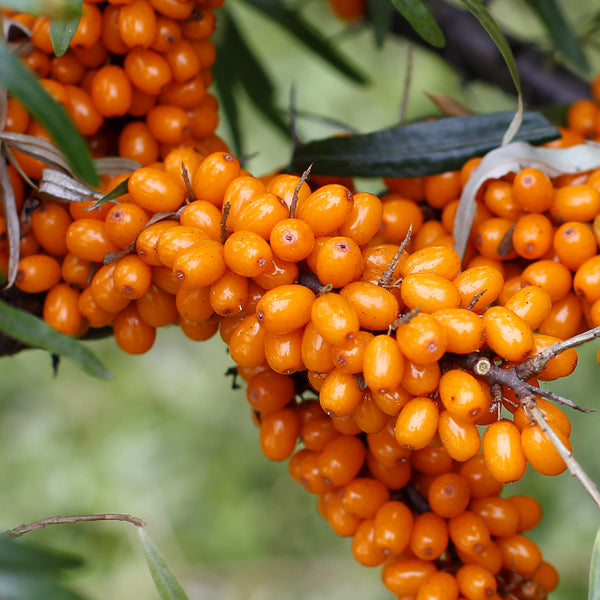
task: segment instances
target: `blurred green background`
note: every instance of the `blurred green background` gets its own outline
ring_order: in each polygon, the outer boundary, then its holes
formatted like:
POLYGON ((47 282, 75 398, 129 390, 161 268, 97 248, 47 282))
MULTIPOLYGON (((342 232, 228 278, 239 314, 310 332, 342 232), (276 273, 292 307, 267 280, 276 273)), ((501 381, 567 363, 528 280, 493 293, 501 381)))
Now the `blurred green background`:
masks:
MULTIPOLYGON (((262 456, 243 390, 232 390, 224 371, 232 364, 219 337, 201 344, 189 341, 175 328, 161 330, 153 350, 139 358, 122 354, 110 340, 89 343, 116 377, 110 383, 91 379, 63 360, 57 378, 53 377, 49 355, 30 350, 0 361, 3 390, 0 411, 1 498, 0 524, 4 529, 49 516, 103 512, 125 512, 146 520, 150 534, 192 599, 236 600, 381 599, 390 597, 379 581, 379 570, 360 567, 351 558, 349 540, 337 538, 315 512, 315 499, 289 478, 285 464, 270 463, 262 456)), ((370 31, 348 28, 333 19, 323 1, 307 2, 303 13, 337 40, 341 49, 369 74, 373 85, 364 89, 348 83, 295 43, 284 32, 233 0, 227 0, 278 85, 278 102, 286 108, 292 83, 296 85, 298 108, 345 121, 364 132, 391 125, 398 120, 407 65, 407 46, 391 38, 383 51, 375 49, 370 31)), ((28 534, 27 539, 84 556, 88 564, 76 574, 72 585, 93 600, 158 599, 132 526, 122 523, 94 523, 63 526, 28 534)), ((541 500, 545 510, 544 521, 531 535, 561 572, 561 586, 551 597, 563 600, 585 597, 590 553, 599 520, 597 508, 568 473, 552 479, 528 472, 523 481, 507 488, 506 494, 529 493, 541 500)), ((449 94, 479 111, 512 108, 516 100, 481 84, 465 86, 440 60, 415 48, 407 117, 414 118, 435 112, 424 91, 449 94)), ((271 130, 249 105, 244 105, 243 125, 253 157, 246 164, 256 175, 271 171, 285 163, 290 152, 289 142, 271 130)), ((598 407, 596 346, 592 344, 582 352, 577 374, 553 386, 585 407, 598 407)), ((599 416, 569 412, 574 428, 572 439, 575 454, 593 479, 600 482, 600 454, 597 450, 599 416)), ((504 24, 513 30, 516 23, 531 36, 542 35, 534 19, 523 14, 522 2, 503 1, 497 4, 504 24)), ((328 136, 332 130, 319 123, 303 119, 298 124, 303 138, 328 136)), ((569 2, 568 13, 576 23, 592 9, 593 1, 569 2)), ((364 182, 364 186, 379 187, 379 182, 364 182)))

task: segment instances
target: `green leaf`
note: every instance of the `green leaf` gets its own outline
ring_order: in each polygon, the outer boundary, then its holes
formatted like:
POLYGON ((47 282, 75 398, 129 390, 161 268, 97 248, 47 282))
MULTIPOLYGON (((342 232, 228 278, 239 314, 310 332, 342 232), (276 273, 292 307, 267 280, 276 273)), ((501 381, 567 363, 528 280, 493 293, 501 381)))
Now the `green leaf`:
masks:
POLYGON ((53 18, 64 19, 68 19, 76 17, 81 11, 81 0, 2 0, 2 6, 23 12, 38 15, 42 14, 53 18))
POLYGON ((303 18, 298 11, 286 8, 265 0, 242 0, 248 5, 259 11, 278 25, 285 28, 287 32, 320 58, 324 60, 340 73, 355 82, 363 85, 368 82, 368 78, 356 67, 341 54, 337 50, 322 34, 303 18))
POLYGON ((166 562, 148 535, 143 527, 137 527, 138 531, 148 566, 155 584, 156 588, 159 593, 162 600, 189 600, 187 595, 169 568, 166 562))
POLYGON ((588 60, 584 53, 582 48, 572 27, 563 12, 557 0, 524 0, 537 15, 540 20, 544 25, 550 35, 553 46, 561 52, 565 59, 578 69, 587 74, 590 72, 590 65, 588 60))
POLYGON ((596 535, 592 553, 589 574, 589 579, 588 600, 600 600, 600 528, 596 535))
MULTIPOLYGON (((443 118, 436 121, 413 123, 371 133, 330 138, 309 142, 296 147, 293 154, 291 168, 299 173, 309 164, 314 163, 312 173, 337 176, 372 177, 415 177, 458 169, 470 158, 482 155, 500 145, 505 131, 512 118, 512 112, 443 118)), ((542 143, 560 137, 560 133, 539 113, 527 111, 517 139, 534 143, 542 143)))
POLYGON ((3 41, 0 45, 0 80, 12 95, 18 98, 36 120, 45 126, 57 145, 62 151, 77 175, 92 186, 98 186, 99 179, 95 169, 86 142, 77 131, 62 106, 56 103, 40 85, 33 74, 21 63, 9 49, 3 41))
POLYGON ((41 319, 32 314, 12 306, 0 300, 0 331, 8 336, 18 340, 30 346, 44 349, 53 354, 62 355, 70 359, 81 369, 91 375, 104 379, 112 379, 112 374, 102 365, 94 354, 89 349, 76 339, 58 332, 51 328, 41 319))
POLYGON ((79 14, 70 18, 56 19, 52 19, 50 26, 50 35, 54 52, 57 56, 61 56, 66 52, 79 24, 81 17, 81 12, 82 0, 74 0, 75 4, 79 3, 79 14))
POLYGON ((65 588, 60 586, 50 578, 47 574, 28 571, 6 571, 0 570, 0 597, 12 600, 84 600, 81 596, 65 588))
POLYGON ((81 566, 83 562, 81 558, 22 543, 7 537, 0 537, 0 570, 25 569, 42 569, 46 570, 72 568, 81 566))
POLYGON ((415 31, 426 41, 431 45, 438 48, 445 46, 445 38, 443 33, 435 20, 425 5, 421 0, 390 0, 394 6, 410 24, 415 31))
POLYGON ((128 193, 128 185, 129 177, 128 177, 99 199, 92 205, 86 209, 86 212, 93 210, 106 203, 116 199, 128 193))
POLYGON ((385 39, 391 30, 393 22, 394 8, 390 2, 378 0, 367 0, 368 13, 369 19, 372 25, 376 44, 380 49, 383 46, 385 39))

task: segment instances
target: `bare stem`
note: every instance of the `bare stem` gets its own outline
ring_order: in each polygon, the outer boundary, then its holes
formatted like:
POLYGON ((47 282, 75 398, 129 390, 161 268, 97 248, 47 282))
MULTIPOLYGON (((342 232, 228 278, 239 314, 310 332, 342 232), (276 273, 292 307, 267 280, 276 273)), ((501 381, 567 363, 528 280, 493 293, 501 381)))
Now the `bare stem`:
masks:
POLYGON ((393 278, 393 273, 406 247, 410 241, 412 236, 412 225, 411 223, 405 237, 398 249, 398 250, 383 273, 378 283, 379 286, 389 290, 392 286, 393 278))
POLYGON ((25 524, 10 530, 5 531, 2 535, 13 538, 19 537, 29 532, 36 530, 43 529, 50 525, 69 524, 84 522, 101 521, 121 521, 128 522, 138 527, 143 527, 147 524, 139 518, 124 514, 118 514, 106 513, 104 514, 95 514, 63 517, 59 516, 42 519, 29 524, 25 524))
POLYGON ((310 174, 313 166, 312 162, 302 174, 298 183, 293 193, 290 205, 289 217, 294 219, 297 206, 299 193, 302 186, 310 174))
POLYGON ((184 163, 181 161, 181 172, 183 180, 189 196, 185 204, 195 201, 195 197, 190 180, 188 171, 184 163))
POLYGON ((227 239, 227 227, 226 223, 230 213, 231 205, 229 202, 226 202, 223 207, 223 211, 221 220, 220 224, 220 228, 221 242, 224 244, 227 239))

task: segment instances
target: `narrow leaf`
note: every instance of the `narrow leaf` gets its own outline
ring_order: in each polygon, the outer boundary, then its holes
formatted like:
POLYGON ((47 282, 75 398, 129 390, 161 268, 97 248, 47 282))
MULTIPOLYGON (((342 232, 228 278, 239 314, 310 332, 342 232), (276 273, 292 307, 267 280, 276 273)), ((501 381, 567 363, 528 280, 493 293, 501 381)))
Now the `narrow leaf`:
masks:
POLYGON ((476 209, 475 195, 486 180, 502 177, 511 172, 517 172, 527 167, 533 167, 541 170, 550 177, 556 177, 563 174, 570 174, 589 171, 600 167, 600 145, 592 142, 586 142, 579 145, 563 149, 535 147, 524 142, 516 142, 489 152, 483 159, 463 189, 455 219, 456 227, 454 233, 456 250, 462 257, 465 251, 476 209))
POLYGON ((41 319, 32 314, 12 306, 0 300, 0 331, 8 336, 18 340, 29 346, 45 349, 50 353, 64 356, 70 359, 80 368, 88 374, 104 379, 112 379, 112 374, 104 367, 93 353, 77 339, 58 332, 51 328, 41 319))
POLYGON ((162 600, 189 600, 187 595, 169 568, 164 559, 148 535, 143 527, 137 527, 138 531, 148 565, 157 590, 162 600))
POLYGON ((42 178, 39 183, 37 194, 40 199, 48 199, 59 202, 72 202, 89 201, 93 199, 98 199, 102 197, 102 193, 93 190, 66 174, 56 170, 50 169, 44 169, 42 172, 42 178))
POLYGON ((99 179, 93 165, 87 145, 72 123, 63 107, 57 104, 42 87, 31 72, 12 53, 4 43, 0 43, 0 79, 11 94, 19 99, 35 119, 44 125, 73 168, 74 172, 82 179, 93 186, 98 185, 99 179))
POLYGON ((61 56, 66 52, 73 37, 78 27, 81 17, 81 10, 82 0, 74 0, 75 4, 79 3, 79 14, 72 16, 74 17, 59 19, 52 19, 50 26, 50 35, 54 52, 57 56, 61 56))
POLYGON ((396 8, 410 24, 415 31, 427 42, 434 47, 443 47, 445 44, 445 38, 443 33, 435 20, 425 5, 421 0, 390 0, 396 8))
POLYGON ((14 9, 26 13, 37 15, 42 14, 53 18, 64 19, 72 18, 78 15, 81 10, 81 0, 2 0, 2 6, 14 9))
POLYGON ((589 579, 588 600, 600 600, 600 528, 596 535, 592 552, 589 574, 589 579))
POLYGON ((308 49, 343 75, 353 81, 363 85, 367 83, 368 78, 336 49, 332 44, 297 11, 263 0, 244 0, 245 3, 260 11, 275 23, 286 29, 287 33, 294 37, 308 49))
MULTIPOLYGON (((414 123, 366 134, 330 138, 309 142, 294 149, 291 168, 300 173, 307 164, 314 163, 313 173, 336 176, 375 177, 415 177, 458 169, 470 158, 482 155, 499 146, 513 115, 509 112, 491 114, 444 118, 436 121, 414 123)), ((518 136, 519 140, 541 143, 560 137, 560 133, 539 113, 527 112, 518 136)))
POLYGON ((377 47, 381 48, 387 36, 391 30, 393 22, 394 8, 390 2, 378 0, 367 0, 368 16, 373 28, 374 36, 377 47))
POLYGON ((565 58, 574 66, 586 74, 590 72, 590 65, 577 38, 576 34, 565 15, 557 0, 526 0, 526 2, 537 15, 541 22, 543 23, 551 38, 553 47, 559 50, 565 58))
POLYGON ((463 116, 472 115, 474 112, 450 96, 443 94, 424 92, 427 96, 437 107, 444 115, 453 116, 463 116))
POLYGON ((120 174, 133 172, 142 166, 138 161, 131 159, 120 157, 105 157, 94 159, 93 162, 99 174, 104 175, 120 175, 120 174))
POLYGON ((8 271, 6 284, 8 287, 12 286, 16 278, 20 253, 20 223, 16 205, 15 196, 9 177, 7 167, 7 162, 5 156, 0 156, 0 202, 5 220, 8 235, 9 251, 8 271))
POLYGON ((121 182, 106 194, 99 199, 91 206, 85 210, 89 211, 93 210, 106 203, 116 199, 128 193, 128 185, 129 177, 121 182))
POLYGON ((0 537, 0 570, 27 569, 41 569, 48 570, 72 568, 81 566, 83 562, 81 558, 18 542, 6 537, 0 537))
POLYGON ((8 571, 0 570, 0 597, 12 600, 34 600, 38 599, 49 600, 84 600, 81 596, 65 588, 60 586, 50 578, 47 574, 28 571, 8 571))

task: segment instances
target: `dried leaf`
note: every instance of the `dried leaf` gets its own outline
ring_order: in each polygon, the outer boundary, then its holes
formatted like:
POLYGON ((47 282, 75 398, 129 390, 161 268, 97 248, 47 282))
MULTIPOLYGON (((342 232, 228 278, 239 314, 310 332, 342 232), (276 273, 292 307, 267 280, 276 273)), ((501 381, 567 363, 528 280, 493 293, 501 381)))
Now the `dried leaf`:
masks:
POLYGON ((97 170, 100 175, 119 175, 125 173, 129 173, 139 169, 142 165, 138 162, 132 159, 117 157, 105 157, 103 158, 94 159, 94 164, 97 170))
POLYGON ((79 202, 94 200, 102 198, 103 194, 92 189, 62 172, 51 169, 43 169, 42 174, 37 194, 40 199, 49 199, 55 201, 67 203, 72 201, 79 202))
POLYGON ((0 155, 0 198, 7 229, 9 248, 8 277, 6 287, 11 287, 14 283, 17 273, 20 254, 20 229, 19 218, 16 206, 14 192, 9 177, 7 169, 7 163, 5 157, 0 155))
POLYGON ((585 142, 579 145, 562 149, 536 147, 524 142, 515 142, 503 147, 492 151, 485 155, 482 161, 463 189, 455 220, 456 225, 454 233, 455 239, 455 248, 461 257, 464 255, 476 209, 475 197, 478 190, 487 180, 501 177, 511 172, 517 172, 527 167, 533 167, 539 169, 551 177, 555 177, 565 174, 572 174, 589 171, 600 167, 600 144, 592 142, 585 142))
POLYGON ((73 171, 61 152, 51 143, 43 139, 33 136, 25 134, 4 131, 0 133, 0 140, 10 146, 26 154, 43 162, 49 166, 63 171, 67 173, 73 174, 73 171))
POLYGON ((427 96, 437 107, 444 115, 453 116, 466 116, 474 114, 473 111, 468 108, 456 100, 444 94, 441 94, 425 92, 427 96))

